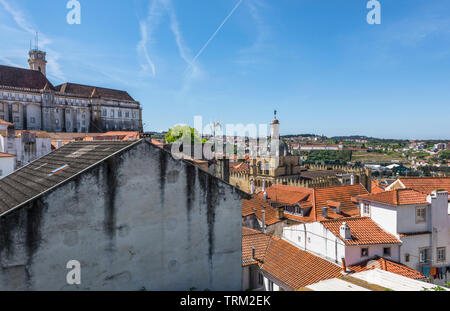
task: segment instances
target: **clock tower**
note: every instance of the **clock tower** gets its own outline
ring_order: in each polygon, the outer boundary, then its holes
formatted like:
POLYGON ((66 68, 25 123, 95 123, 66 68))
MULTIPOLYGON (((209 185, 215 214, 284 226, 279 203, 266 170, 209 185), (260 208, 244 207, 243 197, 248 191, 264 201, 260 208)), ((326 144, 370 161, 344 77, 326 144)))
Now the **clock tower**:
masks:
POLYGON ((37 49, 33 49, 29 51, 29 57, 28 62, 31 70, 40 71, 45 77, 46 75, 46 63, 47 65, 46 57, 46 53, 37 49))

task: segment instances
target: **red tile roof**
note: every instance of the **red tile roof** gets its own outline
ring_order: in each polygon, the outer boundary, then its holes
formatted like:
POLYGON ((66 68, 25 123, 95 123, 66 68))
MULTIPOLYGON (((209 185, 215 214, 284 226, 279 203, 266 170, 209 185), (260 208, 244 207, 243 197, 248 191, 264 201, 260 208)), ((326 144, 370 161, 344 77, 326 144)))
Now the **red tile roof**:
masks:
POLYGON ((362 262, 358 264, 352 265, 347 268, 355 273, 369 270, 374 269, 378 269, 394 273, 413 279, 424 279, 427 277, 418 271, 411 268, 405 265, 383 258, 377 256, 371 259, 362 262))
POLYGON ((230 163, 230 172, 237 173, 243 173, 250 172, 249 164, 245 162, 234 162, 230 163))
POLYGON ((266 273, 285 284, 293 290, 297 290, 308 285, 324 280, 335 278, 341 276, 341 267, 337 265, 298 248, 283 240, 252 229, 243 228, 243 238, 242 242, 243 258, 243 265, 256 264, 266 273), (251 260, 251 247, 255 247, 256 256, 257 262, 251 260))
MULTIPOLYGON (((366 189, 361 185, 356 185, 340 186, 321 188, 306 188, 280 185, 276 185, 267 189, 268 199, 270 201, 290 205, 300 204, 303 207, 312 206, 311 213, 306 217, 295 216, 286 214, 286 216, 293 219, 307 222, 325 220, 322 216, 322 207, 330 207, 328 213, 328 217, 333 219, 337 218, 357 216, 360 214, 359 209, 355 203, 354 198, 359 195, 368 193, 366 189), (336 214, 333 208, 340 204, 341 208, 341 214, 336 214)), ((264 193, 259 193, 258 196, 262 198, 264 193)))
POLYGON ((421 192, 410 189, 395 189, 397 190, 387 191, 375 194, 361 195, 357 197, 362 200, 367 200, 389 204, 398 206, 402 205, 419 204, 426 204, 428 203, 426 199, 427 195, 421 192))
POLYGON ((373 194, 380 193, 385 191, 379 184, 376 180, 372 180, 371 189, 371 193, 373 194))
POLYGON ((266 225, 271 225, 282 221, 277 216, 277 210, 269 204, 263 200, 257 197, 253 197, 249 200, 245 199, 242 200, 242 216, 245 217, 253 214, 262 222, 262 211, 265 210, 265 221, 266 225))
POLYGON ((402 177, 398 179, 404 186, 404 188, 409 188, 424 193, 428 195, 435 190, 445 190, 450 193, 450 177, 402 177))
MULTIPOLYGON (((293 205, 300 202, 305 201, 312 201, 312 195, 314 191, 313 189, 290 186, 280 185, 275 185, 266 189, 267 195, 268 200, 285 204, 293 205)), ((260 193, 259 196, 263 198, 263 193, 260 193)))
POLYGON ((393 235, 387 232, 379 226, 369 217, 352 217, 350 218, 338 219, 322 221, 322 225, 333 233, 337 237, 341 239, 346 245, 362 245, 385 244, 401 244, 401 241, 399 240, 393 235), (350 228, 352 240, 344 240, 340 235, 340 227, 345 222, 350 228))
POLYGON ((0 125, 13 126, 13 123, 8 122, 2 119, 0 119, 0 125))
POLYGON ((6 153, 4 153, 0 152, 0 158, 5 158, 14 157, 17 155, 6 153))

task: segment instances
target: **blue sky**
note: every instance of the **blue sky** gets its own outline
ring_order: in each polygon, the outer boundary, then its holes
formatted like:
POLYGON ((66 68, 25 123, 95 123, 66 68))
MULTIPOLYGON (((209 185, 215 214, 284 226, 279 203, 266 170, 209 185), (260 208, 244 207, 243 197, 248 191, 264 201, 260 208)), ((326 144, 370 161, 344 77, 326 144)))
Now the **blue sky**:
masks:
POLYGON ((315 133, 329 136, 358 134, 378 137, 426 139, 435 138, 450 138, 450 2, 446 0, 381 0, 382 25, 369 25, 366 21, 366 0, 193 0, 81 0, 81 25, 69 25, 66 21, 66 0, 0 0, 0 64, 27 67, 27 53, 34 31, 40 32, 40 47, 47 51, 49 61, 48 76, 55 85, 67 81, 127 90, 144 108, 143 117, 146 130, 165 130, 178 123, 193 124, 194 116, 201 115, 205 123, 218 120, 224 123, 269 123, 274 109, 278 110, 282 134, 315 133))

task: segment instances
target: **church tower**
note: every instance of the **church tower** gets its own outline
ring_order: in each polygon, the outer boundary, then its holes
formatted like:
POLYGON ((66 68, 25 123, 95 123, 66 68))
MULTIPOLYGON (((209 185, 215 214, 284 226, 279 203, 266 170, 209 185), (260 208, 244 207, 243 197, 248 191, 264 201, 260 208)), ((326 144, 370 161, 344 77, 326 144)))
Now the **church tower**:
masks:
POLYGON ((46 53, 42 51, 41 51, 36 48, 29 51, 29 57, 28 62, 31 70, 40 71, 45 77, 46 75, 46 63, 47 65, 46 57, 46 53))
POLYGON ((278 120, 277 119, 277 112, 275 109, 274 114, 274 118, 271 123, 271 131, 270 136, 271 140, 279 140, 280 136, 279 134, 280 124, 278 120))

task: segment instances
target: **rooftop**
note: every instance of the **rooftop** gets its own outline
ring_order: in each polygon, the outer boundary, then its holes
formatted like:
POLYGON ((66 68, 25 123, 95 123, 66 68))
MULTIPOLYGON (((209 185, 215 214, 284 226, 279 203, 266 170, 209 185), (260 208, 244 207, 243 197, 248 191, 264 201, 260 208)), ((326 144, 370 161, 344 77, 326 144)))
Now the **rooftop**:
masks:
POLYGON ((68 94, 72 94, 79 95, 85 97, 98 97, 119 100, 134 101, 134 99, 125 91, 111 89, 93 86, 84 85, 72 83, 65 83, 60 85, 55 88, 61 93, 68 94))
POLYGON ((0 65, 0 85, 2 86, 13 87, 42 90, 46 87, 55 90, 54 86, 49 81, 40 71, 0 65))
POLYGON ((89 142, 73 142, 64 146, 57 150, 35 161, 0 180, 0 215, 5 213, 14 208, 22 205, 60 184, 69 180, 90 167, 127 148, 133 145, 137 141, 93 141, 89 142))
POLYGON ((393 235, 385 231, 379 226, 369 217, 352 217, 348 218, 322 221, 322 225, 333 233, 337 237, 341 239, 347 246, 358 245, 388 244, 401 244, 401 241, 399 240, 393 235), (343 223, 346 223, 350 228, 352 240, 346 240, 340 236, 340 228, 343 223))
POLYGON ((337 277, 341 275, 341 268, 337 265, 298 248, 283 240, 252 229, 243 228, 243 238, 242 242, 243 260, 243 265, 253 264, 257 264, 264 272, 277 279, 291 288, 296 290, 306 286, 323 280, 337 277), (257 262, 251 260, 251 247, 255 248, 257 262))
POLYGON ((405 265, 383 258, 377 256, 371 259, 366 260, 358 264, 353 265, 348 267, 348 269, 354 272, 360 272, 369 270, 374 269, 378 269, 394 273, 413 279, 424 279, 427 277, 418 271, 411 268, 405 265))
MULTIPOLYGON (((304 217, 291 215, 285 215, 294 220, 310 222, 315 221, 326 220, 322 216, 322 207, 329 207, 328 215, 328 219, 332 219, 346 217, 359 216, 359 209, 352 198, 362 194, 368 194, 367 190, 361 184, 355 185, 340 186, 321 188, 306 188, 290 186, 278 185, 266 189, 268 201, 289 205, 293 205, 298 204, 307 209, 312 206, 310 213, 304 217), (335 209, 339 204, 341 209, 341 214, 336 214, 335 209)), ((263 199, 263 194, 259 192, 258 196, 263 199)))
POLYGON ((16 155, 7 153, 0 152, 0 158, 5 158, 16 157, 16 155))
POLYGON ((403 188, 413 189, 420 192, 424 193, 428 195, 435 190, 445 190, 450 193, 450 177, 401 177, 397 180, 403 185, 403 188))
POLYGON ((321 291, 364 291, 368 290, 373 291, 424 291, 424 288, 431 289, 437 285, 409 278, 395 273, 375 268, 370 270, 326 280, 307 286, 304 290, 321 291))
POLYGON ((368 200, 376 202, 386 203, 387 204, 399 206, 403 205, 420 204, 427 204, 427 194, 415 190, 409 189, 397 189, 395 190, 357 196, 361 200, 368 200))
POLYGON ((245 217, 253 214, 262 222, 262 211, 265 211, 265 225, 271 225, 283 221, 276 217, 277 211, 269 204, 263 200, 257 197, 253 197, 249 200, 245 199, 242 200, 242 216, 245 217))

